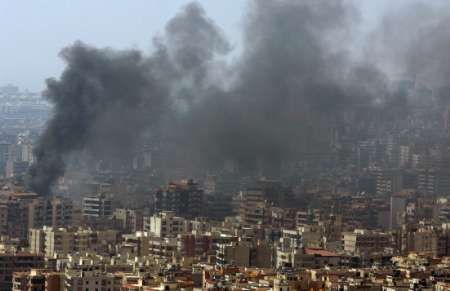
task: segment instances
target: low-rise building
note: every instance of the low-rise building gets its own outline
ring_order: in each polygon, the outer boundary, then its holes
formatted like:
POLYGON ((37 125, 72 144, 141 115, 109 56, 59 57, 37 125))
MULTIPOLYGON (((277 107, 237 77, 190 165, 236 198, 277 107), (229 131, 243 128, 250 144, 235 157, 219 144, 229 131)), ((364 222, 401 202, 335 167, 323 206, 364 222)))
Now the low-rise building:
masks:
POLYGON ((87 268, 82 270, 71 270, 66 272, 65 285, 66 290, 73 290, 96 291, 103 290, 120 291, 122 286, 122 280, 123 276, 119 274, 115 274, 87 268))
POLYGON ((18 272, 24 272, 28 271, 33 268, 40 269, 44 267, 44 257, 41 255, 36 255, 28 253, 19 253, 11 254, 5 253, 0 255, 0 290, 12 290, 13 273, 18 272))
POLYGON ((13 275, 13 291, 27 291, 32 290, 36 291, 40 290, 53 291, 58 291, 63 290, 64 284, 64 273, 58 273, 44 270, 34 269, 29 270, 31 271, 23 272, 15 272, 13 275))
POLYGON ((391 235, 387 233, 378 232, 365 230, 356 230, 352 232, 347 232, 343 233, 343 241, 344 251, 350 254, 359 254, 366 255, 372 253, 380 252, 384 252, 385 249, 393 247, 393 240, 391 235))

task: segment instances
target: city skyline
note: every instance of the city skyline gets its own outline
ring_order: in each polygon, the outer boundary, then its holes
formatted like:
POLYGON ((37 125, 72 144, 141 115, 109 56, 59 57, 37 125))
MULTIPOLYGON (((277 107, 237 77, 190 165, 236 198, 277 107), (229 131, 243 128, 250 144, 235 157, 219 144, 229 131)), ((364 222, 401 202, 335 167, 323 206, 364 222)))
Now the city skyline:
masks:
POLYGON ((137 1, 0 0, 0 63, 0 291, 181 291, 355 291, 450 291, 450 33, 450 1, 384 0, 380 1, 336 0, 137 1))

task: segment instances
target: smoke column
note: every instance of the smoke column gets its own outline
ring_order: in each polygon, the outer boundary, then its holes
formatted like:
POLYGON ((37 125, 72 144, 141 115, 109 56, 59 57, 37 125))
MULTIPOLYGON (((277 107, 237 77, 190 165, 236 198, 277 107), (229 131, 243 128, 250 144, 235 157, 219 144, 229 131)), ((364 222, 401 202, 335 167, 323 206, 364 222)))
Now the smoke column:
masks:
POLYGON ((422 76, 442 89, 447 86, 449 73, 447 49, 450 39, 446 29, 448 21, 447 9, 438 9, 430 5, 409 4, 398 11, 388 14, 361 46, 364 50, 356 55, 354 44, 359 37, 357 29, 361 24, 356 1, 288 0, 261 1, 253 0, 249 4, 243 27, 243 51, 237 58, 228 58, 231 47, 221 30, 196 2, 189 4, 167 23, 163 35, 154 38, 154 50, 148 57, 137 51, 118 51, 94 48, 79 42, 63 50, 61 55, 68 65, 60 78, 47 80, 46 96, 54 105, 54 112, 35 150, 36 161, 29 171, 29 186, 40 195, 47 195, 55 181, 64 174, 67 156, 76 152, 82 152, 101 160, 119 160, 119 164, 130 160, 133 152, 147 132, 158 132, 172 140, 176 148, 192 159, 191 164, 200 167, 217 167, 227 160, 233 161, 244 169, 253 169, 259 161, 276 170, 283 161, 295 161, 304 153, 315 151, 330 151, 328 139, 333 128, 345 120, 352 125, 360 121, 348 120, 347 112, 365 110, 359 117, 362 121, 372 109, 378 112, 395 112, 408 106, 408 96, 391 88, 391 79, 396 72, 408 73, 409 77, 422 76), (420 27, 410 23, 423 23, 420 27))
POLYGON ((145 58, 139 51, 117 51, 110 49, 98 49, 79 42, 63 50, 60 57, 68 64, 59 80, 48 79, 45 95, 54 106, 53 114, 34 151, 36 161, 30 169, 27 178, 28 184, 33 190, 42 195, 48 195, 51 191, 51 186, 65 173, 67 156, 75 152, 81 152, 99 160, 116 161, 120 163, 129 162, 142 136, 150 130, 154 130, 160 120, 167 120, 161 116, 172 116, 181 100, 185 100, 186 87, 193 88, 200 85, 207 71, 208 64, 215 54, 223 54, 229 50, 228 44, 212 21, 204 15, 203 9, 194 3, 186 6, 184 10, 169 22, 164 39, 155 39, 155 54, 145 58), (174 106, 172 111, 170 105, 174 106))
POLYGON ((371 104, 381 90, 386 95, 383 74, 372 65, 351 59, 349 55, 352 38, 352 26, 358 23, 358 14, 356 8, 344 1, 251 1, 246 17, 242 56, 232 65, 234 76, 231 88, 210 87, 202 93, 207 96, 204 101, 194 105, 184 123, 189 124, 195 145, 210 162, 215 160, 219 163, 225 159, 234 161, 244 168, 253 169, 257 163, 261 162, 276 170, 284 159, 294 160, 302 153, 313 150, 322 151, 327 150, 327 124, 333 123, 345 109, 355 103, 362 104, 371 104))
POLYGON ((158 85, 151 79, 148 69, 140 53, 136 51, 115 51, 108 49, 96 49, 79 42, 65 49, 61 52, 61 56, 68 65, 59 80, 51 79, 47 80, 47 88, 45 95, 54 105, 53 114, 34 151, 36 161, 32 166, 29 172, 29 184, 33 190, 42 195, 48 195, 52 184, 65 173, 65 156, 75 151, 85 151, 98 158, 117 158, 124 159, 133 152, 134 142, 154 116, 153 109, 161 106, 164 101, 160 97, 158 85))

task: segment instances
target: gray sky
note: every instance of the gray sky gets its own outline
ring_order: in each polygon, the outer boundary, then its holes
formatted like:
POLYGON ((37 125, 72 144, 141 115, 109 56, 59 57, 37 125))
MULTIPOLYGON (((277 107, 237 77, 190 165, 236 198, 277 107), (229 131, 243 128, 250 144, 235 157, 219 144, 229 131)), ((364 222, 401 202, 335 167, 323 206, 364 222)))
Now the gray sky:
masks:
MULTIPOLYGON (((64 65, 58 56, 58 52, 64 47, 78 40, 100 47, 127 48, 138 48, 145 51, 150 51, 152 36, 163 31, 165 23, 184 5, 192 1, 181 0, 4 0, 0 0, 0 85, 11 83, 32 91, 42 90, 44 86, 44 80, 48 77, 54 77, 60 74, 64 65)), ((238 46, 244 13, 248 0, 199 0, 207 13, 225 32, 233 45, 238 46)), ((385 9, 390 7, 389 0, 383 0, 365 1, 361 0, 355 2, 364 3, 363 14, 366 19, 372 21, 385 9)))

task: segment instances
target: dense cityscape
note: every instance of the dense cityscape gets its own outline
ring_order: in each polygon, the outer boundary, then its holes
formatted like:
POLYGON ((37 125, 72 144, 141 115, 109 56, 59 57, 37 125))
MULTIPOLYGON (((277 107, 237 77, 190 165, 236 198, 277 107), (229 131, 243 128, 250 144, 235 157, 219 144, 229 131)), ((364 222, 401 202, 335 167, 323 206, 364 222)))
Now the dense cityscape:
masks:
POLYGON ((336 291, 365 290, 390 291, 450 291, 450 114, 448 49, 450 37, 441 32, 448 28, 448 15, 432 5, 406 6, 399 12, 386 15, 380 26, 364 42, 349 35, 357 19, 353 1, 251 1, 249 7, 241 56, 227 60, 232 47, 221 30, 198 3, 187 4, 167 22, 164 33, 153 40, 154 50, 150 54, 134 50, 100 49, 77 40, 59 53, 66 66, 60 77, 48 79, 44 92, 31 92, 13 84, 0 85, 0 290, 66 290, 89 291, 199 290, 336 291), (361 56, 354 52, 357 41, 363 47, 361 56), (412 22, 418 29, 401 34, 412 22))
MULTIPOLYGON (((265 177, 259 168, 253 175, 243 174, 230 163, 225 164, 222 171, 184 179, 176 176, 177 168, 168 173, 164 167, 166 154, 159 149, 145 144, 135 155, 129 169, 116 171, 101 166, 90 170, 89 175, 83 175, 75 170, 56 185, 52 196, 39 196, 25 187, 24 177, 33 157, 31 148, 45 125, 51 107, 34 94, 20 91, 15 86, 3 86, 0 93, 5 104, 2 108, 1 159, 2 186, 0 208, 1 257, 0 270, 0 288, 4 290, 59 290, 109 290, 191 290, 195 288, 241 290, 253 289, 264 290, 397 290, 428 290, 445 290, 449 287, 450 225, 450 153, 447 135, 447 108, 435 115, 420 107, 406 117, 408 126, 380 137, 370 129, 382 127, 376 120, 365 129, 366 136, 347 135, 337 129, 330 138, 330 152, 316 152, 306 155, 295 168, 278 177, 265 177), (419 124, 414 123, 415 115, 422 116, 419 124)), ((410 80, 401 84, 412 94, 425 90, 410 80)))

